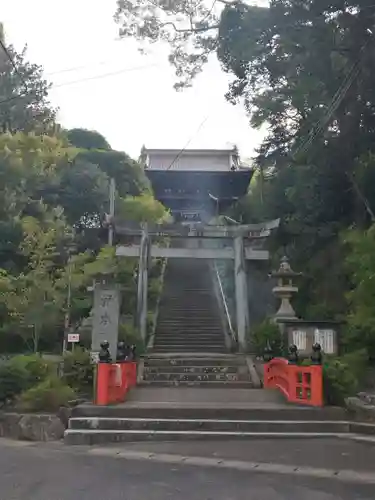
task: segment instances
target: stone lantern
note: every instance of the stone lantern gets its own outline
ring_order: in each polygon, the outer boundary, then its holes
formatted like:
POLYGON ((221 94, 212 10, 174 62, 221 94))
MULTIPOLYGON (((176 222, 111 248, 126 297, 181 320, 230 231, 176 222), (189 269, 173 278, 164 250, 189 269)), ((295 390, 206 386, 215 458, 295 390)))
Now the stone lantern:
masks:
POLYGON ((298 291, 298 287, 293 282, 293 278, 299 276, 303 273, 297 273, 292 270, 286 256, 281 259, 279 270, 272 272, 271 276, 277 279, 277 284, 272 291, 276 298, 278 298, 281 302, 279 309, 274 317, 275 321, 292 321, 298 319, 290 302, 292 298, 298 291))

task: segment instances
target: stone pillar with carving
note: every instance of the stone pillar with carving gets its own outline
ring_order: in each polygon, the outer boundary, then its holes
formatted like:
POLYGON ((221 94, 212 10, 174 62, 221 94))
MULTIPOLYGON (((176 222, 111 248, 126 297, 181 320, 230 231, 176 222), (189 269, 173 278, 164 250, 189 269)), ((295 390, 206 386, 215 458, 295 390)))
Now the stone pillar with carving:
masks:
POLYGON ((276 322, 291 321, 298 319, 291 303, 291 299, 298 291, 298 287, 293 282, 293 278, 301 275, 301 273, 293 272, 286 256, 284 256, 281 261, 280 268, 276 271, 272 272, 271 276, 277 279, 277 284, 272 291, 276 298, 277 298, 281 301, 279 309, 275 314, 274 319, 276 322))

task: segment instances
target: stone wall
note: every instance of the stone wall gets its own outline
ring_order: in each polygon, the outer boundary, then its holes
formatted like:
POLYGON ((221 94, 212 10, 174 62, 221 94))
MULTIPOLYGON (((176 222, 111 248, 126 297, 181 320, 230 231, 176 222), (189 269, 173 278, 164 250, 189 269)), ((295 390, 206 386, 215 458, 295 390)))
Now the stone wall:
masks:
POLYGON ((60 415, 40 414, 25 414, 6 412, 0 412, 0 437, 4 437, 18 440, 37 441, 51 441, 63 439, 64 432, 67 424, 67 419, 64 414, 60 415))

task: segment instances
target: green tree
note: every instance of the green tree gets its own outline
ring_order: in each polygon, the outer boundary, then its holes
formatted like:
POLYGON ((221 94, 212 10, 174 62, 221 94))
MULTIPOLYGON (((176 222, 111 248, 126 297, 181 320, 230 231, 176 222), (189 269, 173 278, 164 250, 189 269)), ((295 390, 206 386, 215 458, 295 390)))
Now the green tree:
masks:
POLYGON ((106 139, 100 133, 96 131, 78 128, 74 128, 69 130, 66 132, 69 142, 76 147, 80 149, 90 150, 92 149, 107 150, 111 150, 110 146, 106 139))
POLYGON ((64 297, 54 285, 61 271, 55 263, 61 243, 69 238, 68 229, 59 212, 56 211, 49 215, 48 221, 41 225, 34 217, 26 217, 22 218, 23 240, 21 247, 21 252, 27 260, 27 268, 17 276, 3 275, 3 299, 11 319, 11 324, 24 339, 26 343, 31 339, 33 351, 38 352, 40 340, 43 334, 50 334, 53 329, 56 335, 61 322, 61 314, 63 310, 64 297))
POLYGON ((352 286, 348 294, 349 309, 348 320, 349 326, 344 340, 348 347, 352 349, 366 347, 371 358, 375 361, 375 313, 374 309, 375 291, 374 274, 375 276, 375 256, 374 252, 375 236, 375 226, 373 225, 368 229, 364 230, 354 229, 347 230, 344 234, 343 240, 348 249, 346 260, 346 265, 351 281, 352 286))
POLYGON ((143 194, 145 195, 135 197, 129 196, 123 199, 120 199, 117 208, 117 216, 125 218, 123 219, 139 222, 146 222, 159 223, 168 220, 168 213, 163 205, 150 194, 143 194))
POLYGON ((121 198, 128 195, 137 196, 146 191, 150 191, 150 185, 144 172, 139 163, 131 159, 126 153, 117 151, 91 150, 81 150, 78 157, 84 161, 97 165, 109 178, 114 178, 116 185, 116 189, 121 198))
POLYGON ((27 48, 25 47, 21 52, 17 52, 14 47, 6 42, 3 28, 1 27, 2 42, 6 50, 0 47, 0 128, 1 132, 34 131, 42 134, 50 131, 54 124, 56 112, 48 100, 48 91, 51 85, 43 78, 43 68, 36 64, 30 63, 27 59, 27 48))

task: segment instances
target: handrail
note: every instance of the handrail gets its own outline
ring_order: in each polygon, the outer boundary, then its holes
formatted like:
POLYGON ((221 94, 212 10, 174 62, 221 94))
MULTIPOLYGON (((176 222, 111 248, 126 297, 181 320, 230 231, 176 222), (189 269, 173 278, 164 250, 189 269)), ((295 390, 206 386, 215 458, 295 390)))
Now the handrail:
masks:
POLYGON ((161 283, 161 287, 160 292, 157 298, 155 309, 153 314, 152 325, 152 329, 149 336, 147 343, 147 348, 148 350, 152 348, 154 343, 156 329, 159 311, 159 308, 162 295, 163 292, 165 273, 168 259, 164 259, 159 279, 161 283))
POLYGON ((281 391, 289 402, 293 403, 310 405, 311 406, 323 406, 323 388, 322 365, 301 366, 294 364, 289 364, 288 360, 283 358, 274 358, 264 365, 264 388, 277 389, 281 391))
POLYGON ((214 267, 218 283, 222 302, 224 306, 225 313, 229 329, 232 339, 236 342, 238 341, 237 340, 235 332, 233 328, 230 316, 229 310, 226 299, 221 280, 218 268, 216 262, 214 262, 214 267))

